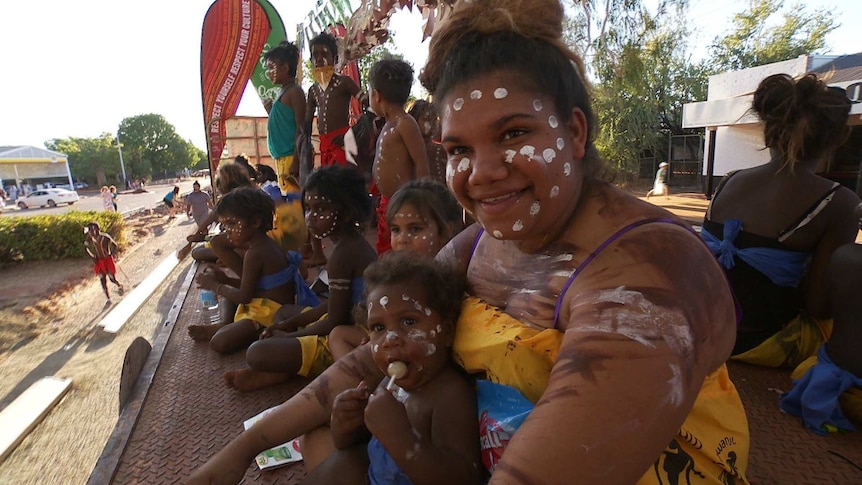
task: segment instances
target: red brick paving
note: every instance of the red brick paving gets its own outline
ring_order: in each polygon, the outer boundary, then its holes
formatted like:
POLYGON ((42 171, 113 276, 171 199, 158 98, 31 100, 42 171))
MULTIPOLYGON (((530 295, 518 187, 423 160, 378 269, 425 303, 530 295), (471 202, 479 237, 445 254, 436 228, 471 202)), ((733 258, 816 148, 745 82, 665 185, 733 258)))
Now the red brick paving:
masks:
MULTIPOLYGON (((223 371, 244 367, 244 352, 225 357, 214 354, 206 344, 193 342, 186 334, 187 326, 201 319, 201 305, 193 288, 183 306, 137 424, 118 466, 113 484, 135 483, 164 484, 180 482, 241 431, 244 420, 287 399, 305 383, 300 378, 287 384, 247 394, 238 393, 225 387, 221 378, 223 371)), ((751 483, 759 485, 862 484, 862 432, 831 434, 823 438, 805 429, 799 418, 782 413, 778 407, 779 392, 790 389, 789 371, 760 368, 732 362, 727 367, 746 407, 751 433, 751 451, 748 474, 751 483)), ((245 478, 245 483, 280 484, 298 484, 304 475, 303 465, 299 463, 261 473, 254 464, 250 465, 245 478)))
MULTIPOLYGON (((286 384, 251 393, 240 393, 226 387, 222 380, 223 371, 245 367, 244 351, 225 357, 212 352, 205 343, 194 342, 187 334, 187 327, 202 320, 200 301, 193 286, 186 299, 166 348, 140 416, 119 464, 112 483, 119 484, 143 483, 152 484, 170 484, 184 481, 196 467, 200 465, 242 431, 242 422, 258 413, 287 399, 307 382, 299 378, 286 384)), ((246 482, 265 484, 295 484, 305 475, 302 463, 298 463, 262 472, 252 463, 246 474, 246 482)))
POLYGON ((728 365, 731 377, 740 394, 746 409, 751 436, 751 449, 747 476, 752 484, 763 485, 785 485, 862 484, 862 431, 847 433, 831 433, 827 436, 820 436, 806 429, 798 417, 784 413, 778 408, 779 391, 788 391, 792 384, 787 370, 766 369, 731 361, 728 365), (842 455, 853 462, 855 466, 837 456, 833 452, 842 455))

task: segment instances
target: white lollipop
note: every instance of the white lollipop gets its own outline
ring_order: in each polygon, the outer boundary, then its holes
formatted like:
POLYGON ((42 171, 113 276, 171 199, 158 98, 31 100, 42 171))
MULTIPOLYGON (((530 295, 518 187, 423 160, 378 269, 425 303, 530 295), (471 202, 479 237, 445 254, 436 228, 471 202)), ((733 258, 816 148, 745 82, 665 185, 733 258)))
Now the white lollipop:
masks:
POLYGON ((386 387, 390 391, 395 380, 403 378, 407 372, 407 367, 405 363, 400 361, 396 361, 389 364, 387 368, 387 373, 390 378, 390 380, 386 387))

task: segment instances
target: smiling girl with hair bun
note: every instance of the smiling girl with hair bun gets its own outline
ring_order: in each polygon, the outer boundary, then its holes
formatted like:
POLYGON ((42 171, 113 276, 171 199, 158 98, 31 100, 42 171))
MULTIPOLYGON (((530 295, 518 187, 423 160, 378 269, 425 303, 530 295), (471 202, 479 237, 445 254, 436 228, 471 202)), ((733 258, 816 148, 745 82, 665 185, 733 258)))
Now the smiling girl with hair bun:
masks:
MULTIPOLYGON (((745 483, 749 438, 744 409, 724 365, 733 345, 736 318, 731 292, 718 264, 688 225, 665 210, 642 201, 600 180, 601 165, 592 141, 597 128, 580 59, 563 45, 561 38, 562 5, 555 0, 458 2, 449 18, 433 33, 427 65, 419 78, 434 97, 441 115, 442 142, 447 154, 447 186, 477 223, 458 234, 436 257, 466 273, 470 289, 456 327, 453 357, 468 372, 514 389, 535 406, 505 446, 485 450, 496 461, 490 484, 515 483, 676 483, 697 478, 698 483, 745 483)), ((335 395, 363 381, 372 389, 383 379, 366 344, 349 354, 267 418, 267 423, 244 432, 195 474, 195 479, 232 472, 238 481, 255 453, 305 433, 303 454, 313 465, 334 458, 324 439, 335 395)))

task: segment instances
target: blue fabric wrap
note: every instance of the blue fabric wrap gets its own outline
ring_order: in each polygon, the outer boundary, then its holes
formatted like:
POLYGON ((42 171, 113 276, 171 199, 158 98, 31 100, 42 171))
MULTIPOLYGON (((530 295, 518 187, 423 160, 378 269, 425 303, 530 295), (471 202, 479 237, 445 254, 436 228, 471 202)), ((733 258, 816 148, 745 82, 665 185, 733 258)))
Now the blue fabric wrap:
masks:
POLYGON ((368 477, 370 485, 411 485, 413 483, 395 462, 376 437, 372 437, 368 444, 367 448, 369 459, 368 477))
POLYGON ((845 431, 853 431, 854 427, 842 412, 837 398, 845 391, 853 386, 862 387, 862 379, 836 366, 829 358, 826 352, 826 345, 822 345, 817 354, 818 363, 807 371, 801 379, 794 381, 794 386, 792 390, 783 394, 780 399, 780 408, 785 412, 802 417, 806 426, 817 434, 823 435, 827 434, 822 425, 827 423, 845 431))
POLYGON ((297 304, 301 306, 316 306, 320 304, 318 297, 310 288, 305 280, 300 273, 299 268, 303 257, 297 251, 288 251, 287 255, 289 264, 286 268, 276 273, 260 277, 257 284, 257 288, 265 290, 271 289, 292 280, 295 284, 296 290, 297 304))
POLYGON ((293 274, 292 276, 296 286, 297 304, 301 306, 315 307, 321 303, 317 296, 310 288, 308 284, 300 273, 299 269, 301 264, 302 257, 298 251, 288 251, 288 260, 291 268, 293 268, 293 274))
POLYGON ((701 231, 701 235, 709 248, 724 268, 729 269, 734 268, 736 256, 762 273, 778 286, 787 287, 796 287, 804 274, 810 257, 809 253, 770 248, 756 247, 739 249, 733 244, 742 227, 741 221, 736 219, 730 219, 724 222, 723 239, 720 240, 706 230, 701 231))

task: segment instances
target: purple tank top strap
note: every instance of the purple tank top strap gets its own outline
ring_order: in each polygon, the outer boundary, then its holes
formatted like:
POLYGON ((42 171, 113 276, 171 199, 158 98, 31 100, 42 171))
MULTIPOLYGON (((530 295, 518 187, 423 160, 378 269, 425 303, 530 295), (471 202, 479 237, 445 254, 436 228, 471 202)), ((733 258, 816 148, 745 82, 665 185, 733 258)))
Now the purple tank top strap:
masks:
POLYGON ((657 223, 668 223, 680 226, 694 233, 693 229, 688 225, 679 221, 668 218, 650 218, 634 222, 622 228, 615 233, 602 243, 583 260, 574 270, 562 288, 556 304, 554 318, 554 329, 558 328, 559 324, 559 318, 563 299, 567 291, 578 275, 580 275, 584 268, 608 246, 622 236, 627 233, 636 228, 646 224, 657 223))
POLYGON ((472 244, 468 257, 467 262, 468 266, 471 261, 480 240, 484 232, 484 230, 481 226, 472 244))

